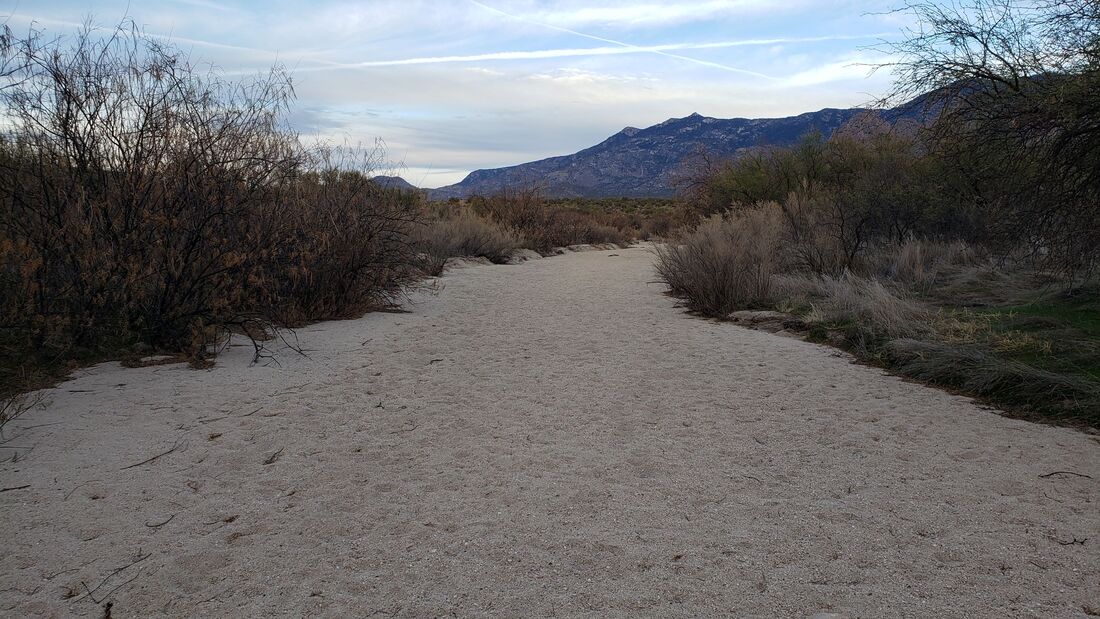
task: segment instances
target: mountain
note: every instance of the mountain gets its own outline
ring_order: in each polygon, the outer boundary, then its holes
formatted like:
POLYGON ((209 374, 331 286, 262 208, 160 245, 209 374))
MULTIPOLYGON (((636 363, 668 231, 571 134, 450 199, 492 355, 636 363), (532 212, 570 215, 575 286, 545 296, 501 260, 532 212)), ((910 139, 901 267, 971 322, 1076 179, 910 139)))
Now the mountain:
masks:
POLYGON ((385 188, 391 188, 406 191, 419 191, 419 189, 399 176, 389 176, 382 175, 372 177, 372 180, 378 185, 385 188))
MULTIPOLYGON (((824 109, 791 117, 772 119, 716 119, 695 114, 682 118, 674 118, 644 129, 628 127, 599 144, 576 153, 503 168, 473 171, 460 183, 428 191, 431 200, 492 194, 508 187, 541 187, 547 197, 665 197, 675 194, 674 182, 686 158, 700 150, 720 158, 729 157, 752 147, 768 145, 789 146, 810 130, 817 130, 827 136, 866 109, 824 109)), ((889 120, 904 113, 891 111, 881 115, 889 120)))

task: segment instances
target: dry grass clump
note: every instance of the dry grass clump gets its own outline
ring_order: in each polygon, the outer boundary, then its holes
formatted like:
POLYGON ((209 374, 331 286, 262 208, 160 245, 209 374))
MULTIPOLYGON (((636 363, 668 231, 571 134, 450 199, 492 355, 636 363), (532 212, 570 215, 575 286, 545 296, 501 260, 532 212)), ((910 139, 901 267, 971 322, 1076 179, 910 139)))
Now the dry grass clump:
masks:
POLYGON ((773 275, 776 271, 779 236, 778 215, 774 209, 763 209, 732 216, 712 216, 678 238, 656 248, 656 267, 658 275, 669 287, 672 293, 683 298, 690 309, 706 316, 722 317, 737 309, 763 306, 772 300, 773 275))
POLYGON ((929 322, 934 312, 922 304, 906 297, 877 279, 862 277, 846 272, 840 276, 818 275, 789 275, 777 277, 775 281, 776 298, 781 299, 787 309, 807 308, 806 317, 808 323, 843 326, 849 334, 850 343, 866 348, 871 342, 890 338, 911 337, 930 331, 929 322))
POLYGON ((1081 377, 1048 371, 998 355, 975 346, 908 339, 890 341, 885 348, 890 366, 904 375, 932 383, 958 389, 966 393, 1021 407, 1050 416, 1088 419, 1100 411, 1100 384, 1081 377))
POLYGON ((867 270, 889 280, 898 282, 915 289, 923 291, 931 290, 944 279, 956 275, 960 269, 976 267, 989 264, 988 258, 984 256, 972 245, 958 240, 949 242, 914 239, 908 239, 900 244, 892 244, 876 248, 869 252, 865 259, 867 270))
POLYGON ((425 254, 426 264, 425 270, 432 275, 440 274, 447 259, 453 257, 484 257, 495 263, 502 263, 508 260, 510 252, 525 245, 524 239, 510 230, 468 208, 462 208, 453 215, 427 222, 418 228, 414 236, 414 244, 425 254))

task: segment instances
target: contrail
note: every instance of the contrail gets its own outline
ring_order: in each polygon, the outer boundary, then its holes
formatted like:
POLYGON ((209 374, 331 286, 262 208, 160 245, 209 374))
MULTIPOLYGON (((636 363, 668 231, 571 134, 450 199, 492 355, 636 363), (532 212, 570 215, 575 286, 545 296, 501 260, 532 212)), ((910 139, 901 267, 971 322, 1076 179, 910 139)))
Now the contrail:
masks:
MULTIPOLYGON (((329 63, 332 67, 312 67, 313 71, 329 68, 358 68, 489 61, 525 60, 584 56, 620 55, 642 53, 657 53, 677 57, 666 52, 677 50, 708 49, 827 41, 845 39, 851 40, 877 38, 882 35, 867 35, 861 36, 753 39, 710 42, 706 43, 674 43, 651 45, 609 46, 585 48, 569 48, 538 50, 488 52, 480 54, 420 57, 352 63, 329 63)), ((693 62, 711 64, 704 60, 691 59, 693 62)))
POLYGON ((623 47, 656 54, 697 64, 741 74, 748 75, 778 82, 778 78, 761 73, 718 63, 702 60, 671 53, 660 49, 647 49, 628 43, 585 33, 515 15, 485 4, 477 0, 467 0, 473 4, 486 10, 517 20, 534 25, 555 30, 573 35, 623 47))

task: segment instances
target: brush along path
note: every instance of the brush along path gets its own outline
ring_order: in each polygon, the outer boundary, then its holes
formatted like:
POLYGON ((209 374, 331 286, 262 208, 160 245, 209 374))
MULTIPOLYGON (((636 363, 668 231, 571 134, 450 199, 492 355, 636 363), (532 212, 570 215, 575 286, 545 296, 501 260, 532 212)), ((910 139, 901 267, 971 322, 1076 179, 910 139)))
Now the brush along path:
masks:
POLYGON ((282 352, 277 365, 249 366, 250 346, 231 347, 208 372, 172 365, 133 369, 101 365, 48 392, 52 405, 9 424, 2 476, 0 499, 5 538, 0 573, 0 612, 16 615, 96 614, 109 602, 115 615, 473 616, 655 615, 1073 617, 1100 606, 1100 444, 1083 432, 1002 418, 963 398, 891 377, 819 345, 685 316, 653 281, 652 256, 645 248, 577 253, 517 265, 464 268, 447 274, 437 295, 415 295, 409 312, 315 325, 297 334, 309 358, 282 352))

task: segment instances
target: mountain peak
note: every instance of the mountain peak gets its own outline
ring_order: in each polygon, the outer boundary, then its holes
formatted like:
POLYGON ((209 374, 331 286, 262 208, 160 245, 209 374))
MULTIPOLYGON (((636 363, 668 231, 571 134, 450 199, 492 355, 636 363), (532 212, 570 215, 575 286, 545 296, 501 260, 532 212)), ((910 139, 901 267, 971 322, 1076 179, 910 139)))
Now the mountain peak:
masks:
POLYGON ((404 191, 413 191, 418 189, 400 176, 378 175, 372 178, 375 184, 383 188, 396 189, 404 191))

